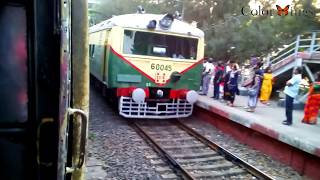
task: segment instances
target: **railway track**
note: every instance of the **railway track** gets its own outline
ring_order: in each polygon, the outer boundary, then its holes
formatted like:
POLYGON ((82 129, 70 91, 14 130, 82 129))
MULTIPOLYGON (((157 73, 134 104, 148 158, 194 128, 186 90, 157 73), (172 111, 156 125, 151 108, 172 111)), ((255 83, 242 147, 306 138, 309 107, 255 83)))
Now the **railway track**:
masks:
MULTIPOLYGON (((138 133, 158 154, 158 156, 167 163, 169 167, 160 162, 158 163, 156 168, 158 172, 163 173, 162 177, 165 179, 178 179, 176 178, 185 179, 273 179, 273 178, 255 168, 244 161, 200 134, 191 128, 177 120, 173 121, 158 122, 152 121, 150 122, 138 120, 131 123, 131 125, 138 133), (175 172, 173 174, 167 173, 171 171, 175 172)), ((151 159, 156 159, 159 157, 151 157, 151 159)))

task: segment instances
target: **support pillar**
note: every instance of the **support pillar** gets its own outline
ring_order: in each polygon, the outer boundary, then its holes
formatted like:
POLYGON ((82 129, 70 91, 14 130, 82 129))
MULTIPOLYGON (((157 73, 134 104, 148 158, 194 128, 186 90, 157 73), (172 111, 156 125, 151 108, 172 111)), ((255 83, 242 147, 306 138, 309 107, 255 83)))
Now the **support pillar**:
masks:
POLYGON ((303 64, 303 67, 306 71, 312 83, 313 81, 314 83, 315 79, 314 76, 312 72, 308 66, 307 64, 303 64))

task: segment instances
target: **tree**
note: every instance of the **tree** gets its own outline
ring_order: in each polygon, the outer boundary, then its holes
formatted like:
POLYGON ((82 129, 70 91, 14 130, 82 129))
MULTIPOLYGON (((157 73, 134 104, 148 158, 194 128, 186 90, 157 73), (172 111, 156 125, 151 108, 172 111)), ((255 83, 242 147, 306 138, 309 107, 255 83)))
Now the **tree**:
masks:
MULTIPOLYGON (((237 22, 225 14, 225 18, 223 18, 222 22, 219 22, 210 29, 206 30, 206 41, 207 39, 206 53, 208 56, 212 56, 217 59, 227 59, 232 58, 242 62, 249 58, 252 54, 265 57, 269 53, 273 51, 285 44, 293 42, 297 35, 305 32, 319 29, 319 21, 316 16, 307 16, 303 15, 295 16, 287 15, 289 16, 266 16, 252 17, 231 16, 237 19, 237 22)), ((312 4, 310 0, 300 0, 294 4, 294 9, 312 9, 315 13, 319 11, 312 4)), ((261 1, 264 6, 270 10, 272 2, 261 1)))
MULTIPOLYGON (((142 5, 146 9, 147 13, 161 14, 172 13, 176 11, 183 12, 184 20, 188 22, 196 21, 200 29, 205 30, 206 46, 205 54, 219 60, 234 59, 243 62, 253 54, 259 56, 265 56, 269 53, 276 50, 283 45, 291 42, 295 39, 296 35, 308 31, 316 30, 320 28, 320 16, 316 16, 315 14, 320 12, 319 8, 315 8, 314 3, 317 0, 302 0, 294 1, 293 9, 300 10, 306 9, 314 11, 314 15, 309 16, 302 15, 296 16, 278 16, 275 11, 275 16, 245 16, 241 14, 241 9, 248 6, 250 0, 204 0, 198 1, 192 0, 119 0, 115 1, 109 0, 101 0, 101 4, 93 9, 96 23, 109 18, 113 15, 117 15, 131 13, 135 13, 138 5, 142 5)), ((265 9, 275 9, 275 0, 256 0, 265 9)))

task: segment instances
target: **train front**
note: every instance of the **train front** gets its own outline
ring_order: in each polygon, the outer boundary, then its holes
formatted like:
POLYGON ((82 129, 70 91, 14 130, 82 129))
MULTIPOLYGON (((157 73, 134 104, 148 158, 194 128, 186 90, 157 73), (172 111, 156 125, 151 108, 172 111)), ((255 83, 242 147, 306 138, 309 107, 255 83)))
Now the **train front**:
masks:
POLYGON ((119 99, 119 114, 127 118, 149 118, 162 119, 188 117, 192 114, 193 109, 193 105, 197 100, 198 96, 197 91, 200 85, 202 66, 202 62, 204 51, 204 33, 199 29, 189 24, 173 18, 173 16, 169 14, 165 16, 141 14, 135 14, 131 16, 132 23, 123 28, 123 40, 119 49, 120 53, 113 50, 114 58, 118 58, 116 62, 121 62, 115 67, 109 67, 109 70, 118 72, 112 72, 116 77, 117 95, 119 99), (136 22, 142 27, 137 28, 136 22))

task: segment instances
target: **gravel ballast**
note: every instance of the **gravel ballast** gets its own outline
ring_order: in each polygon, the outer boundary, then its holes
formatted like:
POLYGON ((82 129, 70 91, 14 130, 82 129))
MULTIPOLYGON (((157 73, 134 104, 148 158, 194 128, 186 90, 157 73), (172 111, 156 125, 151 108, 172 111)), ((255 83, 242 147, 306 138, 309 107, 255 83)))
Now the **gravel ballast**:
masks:
POLYGON ((150 161, 146 156, 151 154, 155 155, 156 154, 140 137, 128 124, 126 120, 122 118, 110 107, 106 101, 95 89, 91 88, 90 103, 90 120, 89 125, 87 159, 87 168, 86 179, 90 180, 115 179, 115 180, 122 179, 135 179, 139 180, 144 179, 161 179, 157 172, 154 169, 150 161))
MULTIPOLYGON (((150 179, 154 180, 163 179, 160 172, 164 167, 168 172, 168 176, 171 176, 171 171, 167 170, 166 163, 161 160, 154 158, 157 154, 135 131, 128 123, 128 120, 121 117, 111 108, 103 97, 93 88, 91 88, 90 103, 90 120, 89 125, 87 155, 87 168, 86 179, 90 180, 119 179, 150 179), (159 168, 158 163, 163 164, 163 168, 159 168)), ((191 127, 208 138, 262 171, 277 179, 283 180, 288 179, 299 180, 307 178, 301 176, 290 167, 272 159, 268 156, 246 145, 240 143, 230 136, 225 134, 206 122, 200 120, 195 117, 182 119, 182 122, 191 127)))
POLYGON ((215 128, 215 127, 208 123, 204 121, 200 121, 196 117, 192 117, 187 119, 183 119, 182 122, 192 128, 212 141, 216 143, 242 159, 258 169, 271 176, 276 179, 283 180, 291 179, 292 180, 297 180, 308 179, 301 176, 294 170, 290 167, 281 163, 278 161, 274 160, 270 157, 252 148, 237 141, 232 137, 215 128))

